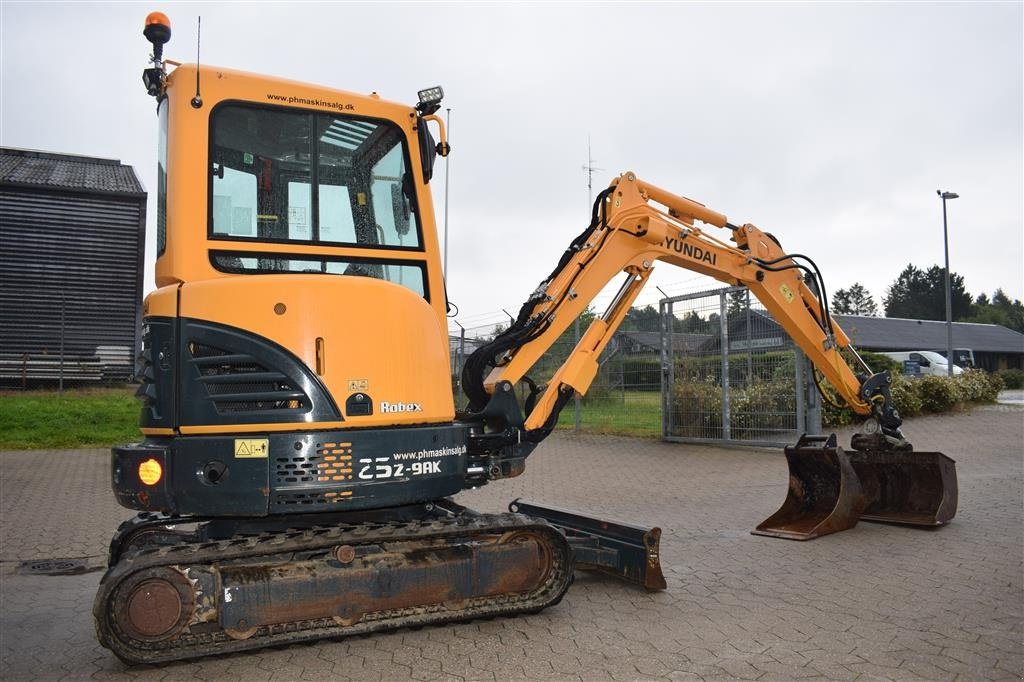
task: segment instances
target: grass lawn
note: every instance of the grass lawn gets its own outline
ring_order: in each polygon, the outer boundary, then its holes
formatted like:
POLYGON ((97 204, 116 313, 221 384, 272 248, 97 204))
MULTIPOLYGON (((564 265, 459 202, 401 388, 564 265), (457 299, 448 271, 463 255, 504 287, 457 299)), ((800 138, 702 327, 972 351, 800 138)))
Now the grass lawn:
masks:
MULTIPOLYGON (((581 405, 581 431, 589 433, 614 434, 643 437, 661 437, 661 394, 656 391, 627 391, 614 393, 608 397, 588 397, 583 399, 581 405)), ((575 422, 574 402, 570 400, 561 413, 557 428, 562 429, 573 429, 575 422)))
POLYGON ((134 387, 113 388, 80 388, 65 390, 62 396, 56 391, 0 391, 0 449, 35 449, 89 447, 104 447, 141 440, 138 421, 141 402, 134 397, 134 387))
MULTIPOLYGON (((118 388, 80 388, 65 390, 63 397, 56 391, 0 391, 0 449, 27 449, 104 447, 141 440, 138 419, 141 403, 134 397, 134 387, 118 388)), ((581 428, 584 432, 658 438, 661 434, 660 394, 656 392, 630 391, 609 396, 584 398, 581 407, 581 428)), ((574 405, 571 401, 561 413, 558 429, 572 429, 574 425, 574 405)))

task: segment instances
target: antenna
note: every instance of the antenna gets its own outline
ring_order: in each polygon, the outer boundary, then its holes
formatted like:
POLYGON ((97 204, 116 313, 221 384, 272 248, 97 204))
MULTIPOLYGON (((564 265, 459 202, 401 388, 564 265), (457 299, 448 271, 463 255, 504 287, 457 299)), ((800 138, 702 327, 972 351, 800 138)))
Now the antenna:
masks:
POLYGON ((203 103, 200 94, 200 74, 199 70, 200 62, 200 48, 201 26, 201 16, 197 16, 197 46, 196 69, 196 93, 190 102, 192 107, 197 109, 201 107, 203 103))
MULTIPOLYGON (((582 169, 587 172, 588 192, 588 206, 587 204, 588 216, 593 204, 592 180, 594 172, 604 170, 594 166, 594 159, 592 158, 591 141, 590 135, 588 132, 588 142, 587 153, 588 157, 587 164, 583 165, 582 169)), ((579 433, 581 425, 581 400, 580 395, 577 391, 574 398, 574 429, 575 433, 579 433)), ((578 315, 574 322, 574 338, 577 345, 580 340, 580 321, 578 315)))
POLYGON ((591 140, 589 132, 588 134, 588 163, 582 166, 582 170, 586 171, 588 179, 588 211, 589 211, 593 203, 592 181, 593 173, 596 171, 602 171, 606 169, 593 166, 594 161, 591 150, 591 140))

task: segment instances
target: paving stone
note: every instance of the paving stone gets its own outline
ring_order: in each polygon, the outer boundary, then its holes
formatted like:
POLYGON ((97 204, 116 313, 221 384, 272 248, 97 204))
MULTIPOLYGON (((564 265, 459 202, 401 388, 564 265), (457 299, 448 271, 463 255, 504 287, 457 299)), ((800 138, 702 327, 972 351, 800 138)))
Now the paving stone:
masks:
POLYGON ((910 420, 904 428, 918 450, 942 450, 957 460, 961 507, 954 522, 936 531, 861 522, 856 529, 803 544, 752 536, 748 530, 773 512, 786 496, 786 465, 781 452, 672 444, 655 441, 556 432, 531 457, 525 475, 459 495, 457 501, 483 511, 501 511, 515 497, 663 528, 662 560, 669 590, 649 593, 599 575, 580 573, 563 603, 540 614, 315 643, 160 666, 126 667, 94 641, 91 606, 101 573, 59 577, 18 575, 19 561, 58 558, 104 559, 110 534, 131 513, 116 506, 109 493, 106 450, 0 452, 0 679, 21 680, 434 680, 789 680, 815 676, 833 679, 1020 679, 1024 674, 1024 537, 1024 485, 1021 468, 1024 409, 988 409, 910 420))

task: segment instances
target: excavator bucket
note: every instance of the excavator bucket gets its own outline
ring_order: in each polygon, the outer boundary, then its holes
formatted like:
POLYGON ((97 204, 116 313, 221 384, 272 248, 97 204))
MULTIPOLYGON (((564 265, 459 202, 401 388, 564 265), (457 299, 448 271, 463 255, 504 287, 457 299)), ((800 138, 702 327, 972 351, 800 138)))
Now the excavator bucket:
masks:
POLYGON ((796 446, 787 446, 784 450, 789 468, 789 486, 786 500, 778 511, 755 528, 754 534, 797 540, 806 540, 848 529, 856 525, 867 504, 858 476, 846 452, 837 445, 835 436, 805 435, 801 436, 796 446))
POLYGON ((805 540, 851 528, 860 520, 928 526, 942 525, 952 519, 956 512, 958 491, 954 460, 941 453, 867 449, 844 451, 833 436, 801 436, 796 446, 784 448, 790 473, 787 499, 779 510, 756 528, 752 533, 790 539, 805 540))
POLYGON ((847 455, 863 489, 867 504, 860 516, 863 520, 927 526, 941 525, 951 520, 957 511, 958 487, 954 460, 939 452, 852 450, 847 455))

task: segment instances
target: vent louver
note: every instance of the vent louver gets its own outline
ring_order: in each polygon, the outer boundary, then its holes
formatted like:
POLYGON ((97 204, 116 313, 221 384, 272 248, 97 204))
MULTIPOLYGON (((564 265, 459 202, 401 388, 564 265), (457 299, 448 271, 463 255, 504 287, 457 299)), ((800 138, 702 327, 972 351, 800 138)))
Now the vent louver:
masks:
POLYGON ((199 372, 198 381, 205 387, 207 396, 213 403, 219 413, 241 414, 270 412, 277 413, 303 413, 309 411, 311 404, 309 396, 292 382, 288 376, 265 366, 248 354, 227 351, 204 343, 193 341, 188 344, 190 361, 199 372))

